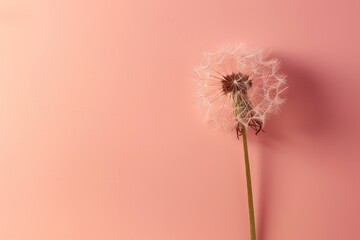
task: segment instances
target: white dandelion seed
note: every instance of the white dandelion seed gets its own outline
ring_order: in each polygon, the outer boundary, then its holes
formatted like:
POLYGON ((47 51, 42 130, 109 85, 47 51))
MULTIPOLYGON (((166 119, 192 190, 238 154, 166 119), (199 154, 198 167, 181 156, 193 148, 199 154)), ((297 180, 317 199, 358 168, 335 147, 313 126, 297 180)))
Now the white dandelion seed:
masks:
POLYGON ((261 131, 266 121, 271 114, 278 111, 280 106, 284 101, 282 93, 287 87, 285 75, 279 72, 279 61, 276 59, 268 59, 262 50, 248 50, 241 44, 237 44, 232 46, 226 45, 216 52, 203 54, 203 64, 194 69, 197 75, 195 79, 198 88, 197 92, 205 111, 205 119, 216 127, 232 131, 236 131, 238 138, 241 134, 241 128, 252 128, 257 134, 261 131))

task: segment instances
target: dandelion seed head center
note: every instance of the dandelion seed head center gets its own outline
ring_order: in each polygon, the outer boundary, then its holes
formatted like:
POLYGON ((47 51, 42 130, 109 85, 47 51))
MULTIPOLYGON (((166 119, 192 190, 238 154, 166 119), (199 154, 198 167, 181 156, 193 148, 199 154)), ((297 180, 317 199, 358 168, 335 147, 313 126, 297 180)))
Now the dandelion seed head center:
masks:
POLYGON ((248 89, 252 88, 252 80, 248 78, 250 77, 247 75, 243 74, 240 72, 236 73, 234 73, 228 74, 222 77, 221 84, 222 82, 222 89, 224 93, 224 94, 240 92, 243 94, 246 94, 248 89))

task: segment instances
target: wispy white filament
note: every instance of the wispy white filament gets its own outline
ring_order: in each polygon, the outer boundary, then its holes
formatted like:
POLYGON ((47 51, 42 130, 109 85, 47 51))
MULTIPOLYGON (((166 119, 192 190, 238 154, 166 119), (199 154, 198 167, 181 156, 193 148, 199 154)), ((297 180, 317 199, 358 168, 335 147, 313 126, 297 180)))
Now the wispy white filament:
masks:
POLYGON ((237 44, 232 46, 228 45, 223 47, 216 52, 203 54, 203 61, 202 65, 194 69, 196 73, 197 93, 200 98, 201 104, 204 107, 206 120, 218 128, 223 128, 227 130, 235 130, 239 123, 246 127, 248 127, 252 120, 256 120, 264 125, 269 116, 273 113, 278 111, 280 106, 284 101, 281 93, 287 88, 285 75, 279 72, 279 61, 276 59, 267 59, 262 50, 248 50, 241 44, 237 44), (251 110, 244 108, 237 110, 231 93, 224 93, 221 80, 223 76, 240 73, 247 75, 252 82, 252 86, 248 89, 247 94, 248 99, 251 106, 251 110), (237 111, 244 111, 241 113, 234 113, 237 111))

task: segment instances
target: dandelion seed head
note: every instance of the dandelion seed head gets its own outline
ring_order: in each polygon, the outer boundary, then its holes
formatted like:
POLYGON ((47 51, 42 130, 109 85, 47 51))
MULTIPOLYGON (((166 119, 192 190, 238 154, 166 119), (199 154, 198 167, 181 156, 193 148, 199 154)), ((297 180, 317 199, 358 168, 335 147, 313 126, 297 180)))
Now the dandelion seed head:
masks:
POLYGON ((268 59, 262 50, 248 50, 241 44, 224 46, 216 52, 204 53, 203 58, 202 65, 194 69, 196 75, 195 80, 197 84, 197 94, 204 110, 206 120, 215 127, 238 132, 240 126, 252 128, 256 133, 260 132, 269 116, 278 111, 280 106, 285 102, 282 94, 287 87, 285 74, 280 73, 280 65, 278 59, 268 59))

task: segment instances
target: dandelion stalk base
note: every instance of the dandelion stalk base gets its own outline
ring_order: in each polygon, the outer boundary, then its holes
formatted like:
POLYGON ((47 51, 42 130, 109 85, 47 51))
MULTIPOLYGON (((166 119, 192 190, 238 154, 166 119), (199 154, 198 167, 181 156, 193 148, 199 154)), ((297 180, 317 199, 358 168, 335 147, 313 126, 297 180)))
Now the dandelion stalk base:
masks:
POLYGON ((249 158, 247 141, 246 130, 244 126, 241 126, 241 133, 243 142, 244 154, 245 161, 246 175, 247 182, 248 202, 249 210, 250 230, 251 240, 256 240, 255 216, 254 211, 253 197, 252 190, 251 176, 250 169, 250 165, 249 158))

